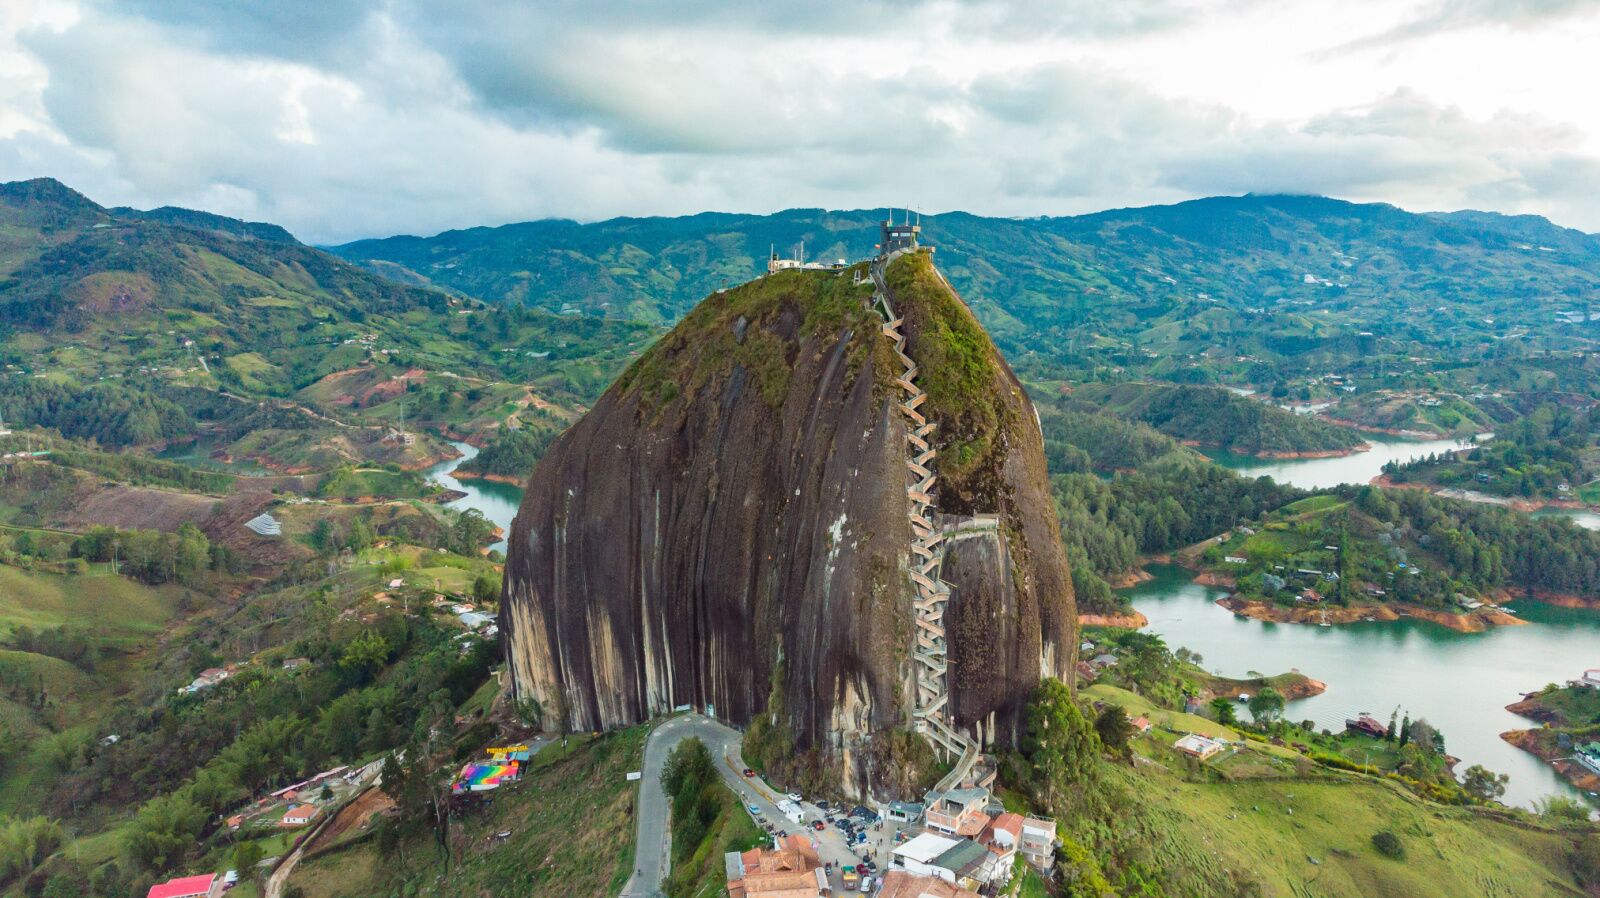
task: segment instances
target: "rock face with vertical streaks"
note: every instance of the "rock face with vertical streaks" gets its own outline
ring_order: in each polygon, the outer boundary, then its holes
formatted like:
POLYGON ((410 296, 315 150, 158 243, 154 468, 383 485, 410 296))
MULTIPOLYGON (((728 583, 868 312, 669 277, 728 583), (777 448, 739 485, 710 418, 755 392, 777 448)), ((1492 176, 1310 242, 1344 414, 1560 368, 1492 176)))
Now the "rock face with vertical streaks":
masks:
MULTIPOLYGON (((533 472, 510 537, 503 614, 513 686, 518 699, 537 701, 547 724, 594 730, 632 723, 687 703, 741 726, 762 715, 790 750, 842 767, 846 789, 865 792, 872 784, 862 748, 876 734, 909 726, 912 628, 905 424, 894 403, 893 361, 857 268, 784 271, 707 298, 627 370, 586 416, 559 438, 533 472)), ((1055 525, 1036 418, 1019 384, 968 310, 942 282, 925 253, 898 258, 887 274, 905 318, 909 351, 922 362, 940 449, 940 510, 954 524, 974 514, 998 515, 1000 526, 953 540, 945 579, 952 584, 952 708, 956 724, 984 740, 1012 741, 1017 708, 1040 676, 1067 676, 1076 642, 1070 580, 1055 525)))

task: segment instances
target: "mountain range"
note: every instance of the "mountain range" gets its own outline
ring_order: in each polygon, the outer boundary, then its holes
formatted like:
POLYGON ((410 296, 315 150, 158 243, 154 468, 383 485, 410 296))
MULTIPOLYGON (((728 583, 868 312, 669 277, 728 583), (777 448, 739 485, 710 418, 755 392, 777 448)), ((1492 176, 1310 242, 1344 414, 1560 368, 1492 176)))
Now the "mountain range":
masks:
MULTIPOLYGON (((1531 349, 1588 347, 1594 330, 1565 320, 1583 316, 1600 289, 1600 237, 1556 226, 1543 218, 1470 211, 1419 215, 1385 204, 1358 204, 1315 196, 1247 195, 1066 217, 992 218, 959 212, 921 217, 924 241, 936 247, 941 267, 1007 352, 1035 350, 1070 364, 1129 365, 1137 355, 1190 356, 1210 350, 1299 365, 1342 355, 1405 354, 1442 349, 1488 352, 1506 334, 1523 332, 1531 349)), ((551 311, 672 322, 709 291, 739 283, 762 271, 769 251, 792 257, 803 243, 807 257, 828 261, 869 256, 885 209, 837 212, 794 208, 767 216, 709 213, 673 218, 622 218, 589 224, 554 220, 353 242, 329 250, 392 277, 440 286, 493 302, 522 302, 551 311)))

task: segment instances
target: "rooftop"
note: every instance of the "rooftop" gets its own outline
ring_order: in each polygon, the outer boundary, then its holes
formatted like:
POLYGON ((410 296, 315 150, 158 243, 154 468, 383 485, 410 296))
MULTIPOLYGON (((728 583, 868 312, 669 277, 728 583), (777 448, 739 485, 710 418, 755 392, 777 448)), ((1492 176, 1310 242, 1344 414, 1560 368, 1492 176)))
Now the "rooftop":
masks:
POLYGON ((969 839, 962 839, 952 846, 934 860, 933 865, 950 871, 959 877, 972 874, 987 860, 988 852, 984 846, 969 839))
POLYGON ((151 886, 145 898, 191 898, 191 896, 203 896, 208 894, 216 878, 216 874, 207 874, 179 878, 151 886))
POLYGON ((893 850, 893 854, 919 863, 930 863, 958 844, 958 840, 931 833, 921 833, 893 850))

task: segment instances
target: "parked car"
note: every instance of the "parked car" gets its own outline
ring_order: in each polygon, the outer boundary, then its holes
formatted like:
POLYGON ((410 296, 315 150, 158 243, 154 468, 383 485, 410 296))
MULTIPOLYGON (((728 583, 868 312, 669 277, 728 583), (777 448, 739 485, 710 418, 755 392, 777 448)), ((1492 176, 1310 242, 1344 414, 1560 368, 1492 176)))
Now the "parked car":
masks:
POLYGON ((758 817, 762 815, 760 807, 754 804, 749 804, 748 808, 751 814, 758 817))
POLYGON ((825 824, 820 820, 813 822, 813 826, 815 830, 820 831, 825 830, 825 824))
POLYGON ((804 799, 798 793, 790 792, 785 797, 794 802, 799 803, 804 799))

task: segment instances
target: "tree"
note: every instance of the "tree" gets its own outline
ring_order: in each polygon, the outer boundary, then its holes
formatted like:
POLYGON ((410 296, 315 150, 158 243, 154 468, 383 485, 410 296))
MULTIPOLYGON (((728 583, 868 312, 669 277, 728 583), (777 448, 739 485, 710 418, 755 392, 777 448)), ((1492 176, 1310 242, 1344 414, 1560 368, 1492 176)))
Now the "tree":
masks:
POLYGON ((1509 776, 1505 774, 1497 774, 1480 765, 1473 765, 1465 771, 1462 786, 1468 793, 1483 801, 1496 801, 1505 794, 1509 776))
POLYGON ((1135 731, 1134 725, 1123 708, 1114 704, 1108 704, 1096 718, 1094 724, 1095 730, 1104 746, 1115 755, 1124 759, 1131 760, 1131 750, 1129 742, 1135 731))
POLYGON ((238 844, 234 853, 234 868, 239 871, 242 877, 249 877, 263 856, 263 850, 259 842, 254 840, 248 840, 238 844))
POLYGON ((187 794, 180 792, 156 797, 140 808, 126 837, 126 848, 129 856, 139 868, 158 870, 173 866, 192 848, 203 829, 208 815, 204 808, 190 800, 187 794))
POLYGON ((1372 845, 1382 854, 1391 858, 1402 858, 1405 853, 1404 847, 1397 835, 1390 831, 1386 830, 1374 834, 1371 838, 1372 845))
POLYGON ((1285 705, 1284 696, 1271 686, 1264 686, 1259 692, 1251 697, 1248 703, 1248 707, 1253 718, 1257 724, 1269 724, 1277 720, 1283 712, 1285 705))
POLYGON ((367 630, 350 641, 346 646, 338 663, 340 668, 349 671, 357 683, 364 682, 387 662, 392 650, 390 643, 375 631, 367 630))
POLYGON ((59 823, 42 816, 29 818, 9 819, 0 818, 0 881, 29 876, 49 855, 56 851, 65 840, 64 833, 59 823))
POLYGON ((478 576, 474 581, 472 591, 475 600, 481 603, 494 602, 499 600, 501 593, 501 583, 498 577, 485 573, 478 576))
POLYGON ((1535 801, 1534 807, 1536 812, 1547 819, 1564 822, 1580 823, 1589 821, 1591 811, 1588 805, 1576 799, 1562 795, 1550 795, 1535 801))
POLYGON ((1232 726, 1238 723, 1234 700, 1224 696, 1220 696, 1212 699, 1209 705, 1217 721, 1226 726, 1232 726))
POLYGON ((1075 703, 1068 687, 1054 678, 1042 680, 1024 710, 1025 730, 1021 748, 1031 767, 1035 779, 1048 804, 1053 806, 1070 791, 1091 781, 1100 747, 1098 735, 1075 703))

